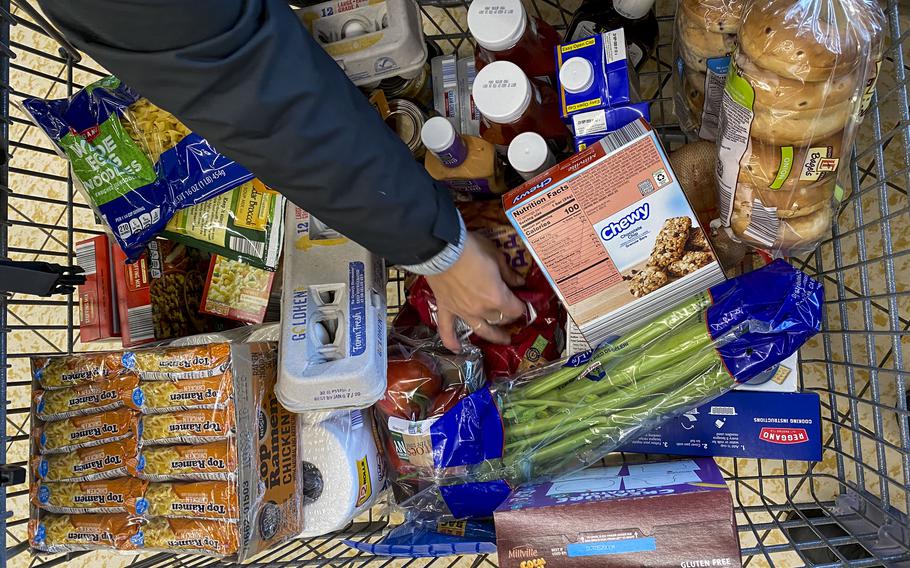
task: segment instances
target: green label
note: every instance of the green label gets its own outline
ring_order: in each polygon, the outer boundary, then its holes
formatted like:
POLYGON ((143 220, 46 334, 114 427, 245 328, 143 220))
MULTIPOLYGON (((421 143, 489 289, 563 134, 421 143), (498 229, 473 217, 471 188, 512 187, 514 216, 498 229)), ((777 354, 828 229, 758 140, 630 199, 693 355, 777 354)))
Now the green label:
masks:
POLYGON ((753 110, 754 98, 754 91, 750 84, 740 74, 735 62, 735 58, 731 56, 729 71, 727 75, 727 81, 725 86, 725 90, 736 103, 750 110, 753 110))
POLYGON ((840 184, 836 184, 834 194, 835 199, 838 203, 844 200, 845 194, 844 188, 840 184))
POLYGON ((95 128, 90 129, 80 134, 69 133, 59 141, 69 158, 74 172, 92 199, 98 206, 103 205, 127 194, 132 190, 153 183, 156 177, 153 166, 150 160, 125 132, 118 116, 113 115, 95 128))
POLYGON ((779 169, 775 179, 770 186, 771 189, 780 189, 792 171, 793 163, 793 146, 784 146, 780 148, 781 156, 779 169))

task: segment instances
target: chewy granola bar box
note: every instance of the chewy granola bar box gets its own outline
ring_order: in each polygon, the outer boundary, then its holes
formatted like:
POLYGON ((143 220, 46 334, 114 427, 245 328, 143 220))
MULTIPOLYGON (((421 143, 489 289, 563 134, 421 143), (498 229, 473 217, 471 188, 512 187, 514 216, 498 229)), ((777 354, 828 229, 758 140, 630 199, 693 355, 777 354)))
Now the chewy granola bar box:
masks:
POLYGON ((723 271, 694 212, 686 198, 655 132, 642 118, 618 130, 503 196, 503 208, 543 271, 586 341, 594 345, 666 310, 724 279, 723 271))

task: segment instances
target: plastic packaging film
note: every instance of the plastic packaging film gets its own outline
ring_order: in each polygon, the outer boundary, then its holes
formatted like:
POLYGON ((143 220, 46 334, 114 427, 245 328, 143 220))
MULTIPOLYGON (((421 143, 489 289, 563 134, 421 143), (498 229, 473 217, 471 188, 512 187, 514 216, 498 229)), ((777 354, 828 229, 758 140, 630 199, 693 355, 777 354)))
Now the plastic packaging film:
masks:
POLYGON ((829 233, 836 204, 845 197, 839 174, 845 170, 858 126, 871 99, 882 58, 884 16, 878 4, 869 0, 802 1, 776 0, 750 3, 745 9, 721 110, 717 171, 720 217, 737 238, 753 246, 786 255, 810 251, 829 233))
POLYGON ((674 53, 676 64, 673 76, 676 95, 674 103, 677 117, 682 128, 689 133, 713 141, 717 134, 719 113, 729 62, 729 55, 734 50, 736 35, 740 27, 745 0, 679 0, 674 28, 674 53))
POLYGON ((300 536, 307 537, 322 535, 341 529, 357 516, 369 510, 385 486, 385 473, 381 457, 375 441, 371 420, 367 411, 353 410, 333 412, 320 422, 313 424, 301 424, 298 438, 300 456, 302 460, 304 529, 300 536))
POLYGON ((25 98, 20 105, 39 128, 50 138, 59 154, 70 162, 77 185, 128 257, 134 261, 141 255, 147 243, 163 230, 176 211, 201 203, 252 179, 252 175, 246 169, 214 150, 206 140, 191 132, 171 114, 157 107, 112 76, 107 76, 78 91, 67 99, 25 98))
POLYGON ((717 285, 618 338, 595 349, 472 392, 430 425, 432 466, 414 471, 429 487, 401 504, 414 513, 443 512, 459 518, 487 516, 518 483, 548 479, 591 465, 616 448, 657 425, 710 400, 788 357, 821 328, 822 285, 780 259, 761 269, 717 285))

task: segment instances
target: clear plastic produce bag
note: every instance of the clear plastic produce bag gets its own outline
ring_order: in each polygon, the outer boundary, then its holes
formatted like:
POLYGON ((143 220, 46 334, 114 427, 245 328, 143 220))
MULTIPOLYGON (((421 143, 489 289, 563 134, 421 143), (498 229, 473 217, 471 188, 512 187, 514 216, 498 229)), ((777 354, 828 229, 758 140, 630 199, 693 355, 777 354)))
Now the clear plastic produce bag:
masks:
POLYGON ((566 360, 520 374, 512 380, 473 392, 436 420, 429 428, 433 463, 428 488, 401 504, 413 512, 442 512, 458 518, 488 516, 517 484, 564 474, 597 462, 609 452, 679 414, 696 407, 754 377, 793 353, 821 328, 822 285, 780 259, 762 269, 718 285, 605 345, 566 360))
POLYGON ((813 250, 829 233, 837 203, 844 198, 841 174, 845 173, 858 126, 874 92, 882 57, 884 16, 879 5, 871 0, 774 0, 747 4, 737 38, 738 46, 731 61, 720 112, 717 171, 720 218, 739 239, 755 247, 787 256, 813 250))

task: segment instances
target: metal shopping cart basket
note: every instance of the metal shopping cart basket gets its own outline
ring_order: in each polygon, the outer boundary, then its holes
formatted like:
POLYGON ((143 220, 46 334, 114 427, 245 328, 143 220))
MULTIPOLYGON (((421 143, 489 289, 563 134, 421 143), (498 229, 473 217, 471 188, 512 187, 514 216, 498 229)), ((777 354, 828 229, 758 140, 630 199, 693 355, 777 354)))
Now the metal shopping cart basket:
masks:
MULTIPOLYGON (((744 564, 752 566, 910 566, 910 436, 905 359, 910 357, 910 222, 907 191, 910 186, 910 121, 905 47, 910 8, 889 0, 886 12, 889 24, 888 45, 876 96, 857 143, 850 169, 850 194, 837 217, 832 234, 815 253, 791 261, 824 282, 826 289, 824 332, 802 350, 800 360, 802 389, 818 391, 823 402, 824 461, 816 463, 720 459, 734 497, 744 564)), ((105 73, 66 44, 25 2, 0 0, 0 141, 7 154, 0 161, 0 258, 49 261, 65 265, 74 263, 73 242, 101 231, 88 207, 74 190, 66 163, 55 155, 49 144, 9 102, 21 96, 62 97, 105 73)), ((0 463, 20 467, 27 465, 29 389, 28 356, 87 349, 79 340, 73 296, 45 298, 0 295, 0 417, 4 424, 0 463)), ((25 483, 7 483, 0 492, 0 566, 53 565, 113 565, 201 567, 220 563, 209 557, 166 554, 131 556, 95 553, 35 559, 28 554, 26 533, 28 492, 25 483)), ((256 559, 253 565, 324 566, 495 566, 495 558, 467 557, 404 561, 374 558, 353 552, 341 543, 340 538, 377 539, 389 521, 377 513, 359 519, 340 534, 290 542, 256 559)), ((669 75, 674 1, 657 2, 662 36, 656 55, 644 72, 645 95, 653 99, 653 122, 671 147, 683 139, 673 122, 669 75)), ((466 33, 465 0, 420 0, 426 32, 445 51, 467 54, 472 48, 466 33)), ((530 12, 564 28, 579 0, 532 0, 530 12)), ((390 275, 399 287, 389 306, 400 306, 403 299, 400 275, 390 275)))

